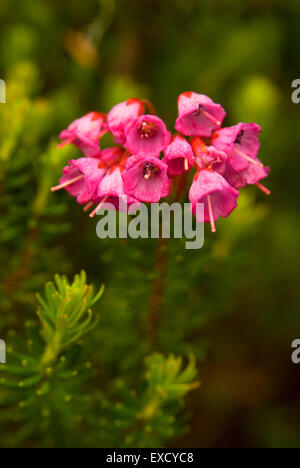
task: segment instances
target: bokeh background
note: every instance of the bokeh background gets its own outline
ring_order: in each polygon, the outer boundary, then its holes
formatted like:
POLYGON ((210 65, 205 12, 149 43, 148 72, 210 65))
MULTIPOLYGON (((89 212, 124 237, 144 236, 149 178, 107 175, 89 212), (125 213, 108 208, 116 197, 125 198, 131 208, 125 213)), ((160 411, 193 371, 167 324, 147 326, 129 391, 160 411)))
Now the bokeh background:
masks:
MULTIPOLYGON (((189 425, 183 436, 170 438, 168 445, 183 447, 300 447, 300 368, 291 363, 291 342, 300 336, 299 264, 300 256, 299 183, 300 107, 291 102, 292 81, 300 77, 299 2, 291 0, 213 0, 206 2, 195 0, 32 0, 1 0, 0 78, 7 82, 7 104, 0 104, 0 205, 1 209, 0 286, 0 335, 3 339, 11 327, 22 333, 25 322, 33 317, 36 308, 35 295, 55 273, 71 275, 85 268, 91 282, 106 284, 106 293, 101 305, 101 325, 87 346, 86 353, 101 361, 107 380, 119 376, 133 380, 137 378, 143 357, 152 350, 185 355, 192 352, 197 356, 202 387, 188 395, 185 413, 189 425), (266 185, 273 191, 270 199, 251 186, 243 191, 239 209, 228 219, 218 222, 218 233, 212 236, 207 228, 205 247, 197 253, 184 251, 184 242, 174 240, 167 248, 167 266, 162 279, 156 269, 154 241, 122 242, 97 240, 94 224, 66 194, 50 194, 49 188, 58 178, 64 162, 80 155, 73 149, 56 150, 57 135, 72 120, 92 110, 107 112, 116 103, 134 96, 151 99, 170 128, 175 126, 177 95, 187 90, 204 93, 223 105, 228 113, 226 124, 231 126, 239 121, 259 123, 263 127, 261 159, 273 169, 266 185), (162 285, 159 320, 155 323, 155 340, 147 325, 152 312, 151 287, 158 278, 162 285)), ((27 445, 40 445, 37 439, 27 445)))

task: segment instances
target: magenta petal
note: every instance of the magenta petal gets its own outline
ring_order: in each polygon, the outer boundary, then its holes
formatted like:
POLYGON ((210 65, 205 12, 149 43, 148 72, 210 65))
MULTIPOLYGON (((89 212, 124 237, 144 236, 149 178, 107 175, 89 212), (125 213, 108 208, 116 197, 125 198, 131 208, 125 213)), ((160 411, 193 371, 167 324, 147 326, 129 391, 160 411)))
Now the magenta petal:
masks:
MULTIPOLYGON (((90 199, 90 195, 85 182, 84 178, 64 188, 71 196, 76 197, 78 203, 83 204, 87 203, 90 199)), ((81 173, 78 169, 74 167, 66 166, 63 170, 63 175, 60 179, 60 184, 63 184, 81 175, 81 173)))
POLYGON ((213 146, 207 146, 200 137, 196 137, 191 140, 191 144, 196 158, 197 167, 200 169, 204 169, 208 168, 212 169, 216 171, 222 175, 225 171, 226 167, 226 163, 228 156, 224 152, 217 149, 213 146))
MULTIPOLYGON (((207 196, 209 195, 211 199, 214 221, 215 221, 220 217, 228 217, 233 210, 237 207, 237 200, 239 196, 239 192, 229 185, 229 184, 221 175, 216 172, 205 170, 201 170, 196 175, 192 184, 189 195, 192 206, 192 212, 196 215, 196 203, 204 203, 204 222, 210 222, 207 196)), ((202 220, 197 220, 201 222, 202 220)))
POLYGON ((108 128, 115 138, 115 142, 118 144, 124 144, 126 140, 125 133, 125 129, 128 124, 133 120, 134 120, 144 113, 144 106, 142 102, 138 99, 131 99, 116 105, 112 108, 107 117, 107 122, 108 128))
POLYGON ((229 158, 229 160, 228 161, 232 168, 235 172, 239 173, 245 170, 249 167, 249 161, 248 161, 242 156, 234 151, 229 158))
POLYGON ((85 182, 87 190, 91 195, 95 193, 106 172, 106 169, 103 164, 99 159, 91 158, 82 158, 70 161, 70 164, 78 169, 85 177, 85 182))
POLYGON ((127 160, 126 168, 122 175, 125 192, 129 195, 142 202, 148 203, 146 202, 154 203, 159 202, 160 199, 168 196, 171 182, 169 179, 167 174, 168 170, 168 166, 156 157, 148 158, 144 158, 140 156, 133 156, 127 160))
POLYGON ((163 160, 168 166, 168 172, 169 176, 174 177, 178 176, 184 172, 191 169, 195 163, 195 159, 193 151, 191 146, 187 140, 183 136, 176 135, 172 140, 170 144, 166 149, 164 153, 165 155, 163 160))
POLYGON ((118 197, 124 194, 123 182, 122 180, 120 168, 117 167, 110 170, 103 179, 100 185, 96 194, 99 198, 109 196, 116 196, 118 197))
POLYGON ((89 146, 83 143, 82 142, 82 141, 78 139, 74 139, 72 143, 78 148, 79 148, 82 153, 83 153, 85 157, 90 158, 99 158, 101 152, 98 144, 94 147, 89 146))
POLYGON ((76 146, 83 151, 85 155, 89 157, 93 157, 97 151, 99 153, 99 141, 102 133, 105 127, 105 115, 100 113, 95 112, 91 112, 70 124, 70 125, 66 130, 62 131, 60 135, 60 139, 64 140, 68 143, 71 142, 76 146))
POLYGON ((250 164, 248 169, 243 173, 241 174, 241 178, 243 182, 243 186, 255 184, 269 176, 270 171, 270 167, 260 167, 250 164))
POLYGON ((198 136, 206 138, 210 137, 213 131, 220 128, 226 115, 226 113, 222 106, 213 102, 209 97, 191 92, 187 92, 180 95, 178 99, 178 118, 175 127, 177 131, 187 136, 198 136))
POLYGON ((269 175, 270 171, 270 167, 260 167, 250 163, 247 169, 239 173, 235 172, 229 164, 227 167, 224 176, 231 186, 237 189, 245 187, 248 185, 253 185, 264 179, 269 175))
POLYGON ((213 134, 212 141, 213 146, 220 150, 225 152, 229 157, 229 162, 233 170, 238 173, 246 170, 249 166, 249 161, 246 157, 256 160, 260 147, 260 143, 258 139, 259 133, 261 132, 261 128, 256 123, 249 124, 241 123, 235 126, 221 129, 213 134))
POLYGON ((99 185, 97 193, 95 197, 93 197, 95 203, 99 203, 104 200, 106 203, 110 203, 114 205, 118 211, 120 206, 124 208, 124 211, 127 211, 128 207, 133 204, 137 203, 136 199, 127 195, 124 190, 124 186, 120 167, 116 166, 109 170, 99 185))
POLYGON ((124 148, 117 146, 113 147, 111 147, 103 150, 101 153, 100 157, 103 162, 109 166, 120 161, 124 153, 124 148))
POLYGON ((148 157, 159 156, 162 151, 164 151, 169 144, 171 139, 171 134, 167 129, 163 121, 158 117, 151 115, 146 115, 140 117, 129 123, 125 130, 126 142, 124 145, 127 150, 132 154, 148 157))

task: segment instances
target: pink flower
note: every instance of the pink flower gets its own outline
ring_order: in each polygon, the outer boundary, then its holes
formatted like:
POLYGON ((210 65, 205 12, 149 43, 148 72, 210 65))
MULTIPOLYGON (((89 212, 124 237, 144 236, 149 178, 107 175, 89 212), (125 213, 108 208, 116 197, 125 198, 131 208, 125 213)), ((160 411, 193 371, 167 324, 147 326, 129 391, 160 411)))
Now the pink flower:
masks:
POLYGON ((178 97, 178 118, 175 127, 178 132, 188 136, 197 136, 209 138, 214 130, 220 128, 226 115, 225 111, 220 104, 214 103, 209 97, 192 92, 185 92, 178 97))
POLYGON ((70 161, 71 165, 76 168, 80 171, 80 173, 84 175, 84 179, 86 186, 86 188, 89 194, 89 199, 91 199, 93 194, 97 191, 98 187, 105 175, 107 171, 107 167, 101 160, 94 158, 81 158, 79 159, 70 161))
MULTIPOLYGON (((193 214, 197 214, 196 209, 196 203, 204 203, 204 222, 210 222, 211 226, 212 232, 216 232, 215 222, 220 217, 228 217, 233 210, 237 207, 237 200, 239 196, 239 192, 229 185, 229 184, 221 175, 216 172, 208 170, 200 170, 195 175, 193 183, 190 189, 189 197, 192 205, 192 210, 193 214)), ((198 222, 203 222, 203 219, 198 219, 198 222)))
POLYGON ((246 170, 249 166, 250 163, 262 168, 264 166, 256 159, 259 151, 260 145, 258 138, 261 128, 255 123, 250 124, 240 123, 238 125, 231 127, 221 129, 213 134, 212 141, 213 146, 220 150, 225 152, 229 157, 228 162, 234 171, 238 173, 246 170))
POLYGON ((197 172, 190 188, 191 211, 196 215, 199 222, 203 221, 197 209, 197 203, 204 203, 204 222, 210 222, 212 231, 216 232, 215 223, 219 217, 227 217, 236 207, 239 194, 238 189, 254 183, 264 192, 269 195, 270 191, 259 182, 268 176, 270 169, 262 164, 258 157, 260 147, 259 136, 261 129, 257 124, 240 123, 230 128, 221 128, 226 113, 222 106, 213 102, 209 97, 192 92, 185 92, 178 97, 178 117, 176 123, 176 129, 180 134, 173 137, 162 120, 156 116, 152 104, 146 100, 130 99, 113 107, 106 118, 104 114, 92 112, 72 123, 59 137, 64 141, 60 146, 72 143, 83 151, 85 158, 70 161, 68 166, 63 169, 63 174, 57 187, 53 187, 52 191, 63 189, 75 197, 80 204, 87 203, 85 211, 96 205, 90 215, 93 218, 104 204, 109 203, 119 210, 127 212, 129 207, 141 203, 156 203, 170 194, 171 178, 184 175, 174 181, 174 195, 178 200, 187 188, 188 173, 194 166, 197 172), (100 150, 100 140, 108 131, 113 135, 116 146, 100 150))
POLYGON ((195 159, 191 145, 188 142, 184 137, 177 135, 173 137, 173 138, 170 144, 165 151, 165 156, 163 160, 168 166, 168 173, 170 177, 175 177, 181 175, 185 171, 189 171, 193 167, 195 163, 195 159))
POLYGON ((106 166, 99 159, 93 158, 82 158, 69 161, 69 166, 66 166, 63 170, 63 175, 60 179, 60 184, 57 186, 50 189, 55 192, 64 188, 71 196, 76 197, 78 204, 85 204, 90 202, 93 194, 97 189, 107 170, 106 166))
POLYGON ((155 115, 144 115, 134 120, 128 124, 125 130, 126 142, 124 145, 127 150, 132 154, 138 155, 146 157, 159 156, 162 151, 164 151, 169 144, 171 139, 171 134, 167 129, 163 121, 155 115))
POLYGON ((125 192, 129 195, 142 202, 157 203, 160 199, 169 195, 171 181, 169 179, 167 174, 168 170, 168 166, 158 158, 154 157, 145 158, 141 156, 133 156, 128 159, 125 170, 122 175, 124 183, 125 192))
POLYGON ((108 171, 105 176, 102 180, 98 187, 97 191, 93 197, 93 202, 98 205, 90 215, 91 218, 93 218, 105 203, 114 205, 117 210, 123 211, 127 211, 130 206, 137 203, 136 199, 132 197, 128 197, 124 190, 124 186, 122 178, 122 167, 119 165, 113 165, 108 171))
POLYGON ((227 155, 223 152, 218 150, 212 146, 206 146, 203 140, 199 137, 195 137, 191 140, 191 144, 195 155, 196 163, 198 169, 204 169, 208 168, 216 171, 222 175, 225 172, 226 166, 227 155))
POLYGON ((126 140, 125 133, 125 128, 129 123, 145 113, 145 107, 143 103, 138 99, 130 99, 117 105, 112 108, 107 117, 107 123, 109 131, 113 134, 116 144, 124 144, 126 140))
POLYGON ((58 146, 60 147, 72 143, 76 146, 88 157, 92 157, 97 156, 100 150, 99 143, 100 139, 107 131, 105 127, 105 115, 97 112, 91 112, 83 117, 74 121, 69 127, 60 134, 60 139, 65 141, 58 146))
POLYGON ((262 191, 268 195, 272 192, 258 182, 264 179, 269 175, 270 171, 270 167, 260 167, 256 165, 250 164, 248 168, 243 171, 239 173, 235 172, 230 165, 227 165, 226 170, 224 176, 231 186, 237 189, 245 187, 248 185, 257 185, 262 191))
POLYGON ((52 193, 62 189, 65 189, 71 196, 76 197, 78 204, 87 204, 90 200, 90 193, 87 188, 84 175, 80 171, 80 170, 75 167, 71 166, 66 166, 63 170, 63 175, 60 179, 60 184, 57 186, 52 188, 52 193))

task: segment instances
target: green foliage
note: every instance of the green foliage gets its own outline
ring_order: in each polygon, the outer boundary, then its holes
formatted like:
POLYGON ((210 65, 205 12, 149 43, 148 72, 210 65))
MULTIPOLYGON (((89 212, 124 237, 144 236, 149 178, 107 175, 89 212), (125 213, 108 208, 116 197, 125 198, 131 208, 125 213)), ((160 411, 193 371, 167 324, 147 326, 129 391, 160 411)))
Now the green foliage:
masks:
MULTIPOLYGON (((158 405, 160 400, 164 400, 165 398, 177 400, 184 396, 193 388, 195 388, 195 384, 189 384, 196 378, 195 361, 192 355, 188 367, 182 372, 182 359, 171 356, 166 360, 161 356, 157 354, 147 360, 147 365, 149 369, 147 374, 147 378, 149 387, 149 391, 153 396, 153 400, 156 399, 158 405)), ((151 407, 145 413, 145 417, 151 416, 153 411, 151 407)))
POLYGON ((66 278, 62 278, 56 275, 55 280, 57 286, 57 290, 53 283, 48 283, 45 288, 46 298, 46 302, 38 293, 38 299, 42 307, 38 309, 38 316, 42 323, 42 335, 48 345, 41 363, 46 367, 56 360, 58 354, 70 345, 74 343, 96 326, 97 322, 93 322, 93 314, 90 308, 99 300, 103 293, 103 287, 95 297, 93 293, 93 286, 86 286, 86 277, 85 273, 81 273, 81 275, 76 277, 72 285, 69 284, 66 278))
POLYGON ((155 353, 148 356, 145 361, 146 371, 140 391, 129 387, 125 380, 118 378, 112 382, 111 389, 115 402, 109 401, 102 394, 101 401, 102 416, 99 422, 103 430, 102 437, 103 443, 110 447, 159 447, 188 430, 185 419, 181 415, 178 419, 178 413, 182 414, 184 403, 183 398, 192 390, 198 387, 199 383, 194 380, 197 375, 195 358, 191 356, 188 365, 182 368, 182 359, 171 355, 165 358, 162 354, 155 353), (106 429, 111 423, 114 429, 107 440, 106 429))
POLYGON ((66 278, 56 275, 55 280, 56 286, 52 283, 46 284, 44 297, 37 295, 41 306, 37 312, 40 321, 41 331, 35 322, 26 322, 27 342, 22 341, 13 331, 9 333, 8 364, 1 367, 1 389, 0 393, 1 423, 4 430, 1 439, 1 447, 27 444, 35 447, 37 436, 42 446, 66 446, 70 447, 91 446, 109 446, 115 438, 117 446, 129 446, 134 441, 140 446, 149 446, 152 442, 159 445, 176 434, 172 429, 176 414, 182 408, 182 398, 199 384, 193 382, 196 376, 195 359, 191 357, 188 366, 181 371, 182 360, 173 356, 166 358, 159 354, 150 355, 146 361, 146 382, 138 382, 143 388, 139 396, 136 391, 125 391, 125 385, 119 380, 116 387, 120 392, 120 400, 117 404, 112 401, 109 391, 91 391, 91 384, 96 384, 97 372, 92 370, 92 363, 81 360, 81 350, 85 345, 82 339, 100 324, 90 308, 99 301, 103 293, 103 287, 95 294, 93 286, 86 285, 86 276, 83 271, 70 285, 66 278), (111 438, 104 427, 105 416, 108 420, 115 419, 116 431, 111 438), (87 435, 83 437, 81 433, 84 426, 88 428, 87 435), (14 427, 14 435, 8 430, 11 423, 14 427))

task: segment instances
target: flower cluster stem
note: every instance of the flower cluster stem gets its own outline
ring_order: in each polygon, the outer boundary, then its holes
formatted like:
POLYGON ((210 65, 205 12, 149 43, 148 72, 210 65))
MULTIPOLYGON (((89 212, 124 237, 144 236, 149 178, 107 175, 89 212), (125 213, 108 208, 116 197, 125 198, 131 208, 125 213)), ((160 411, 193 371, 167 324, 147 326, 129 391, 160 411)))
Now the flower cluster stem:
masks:
POLYGON ((168 259, 167 250, 169 239, 160 238, 157 245, 157 249, 155 267, 155 274, 158 276, 153 280, 152 291, 152 295, 150 301, 150 305, 151 309, 149 319, 149 337, 153 345, 158 346, 157 339, 158 339, 157 335, 163 302, 164 293, 168 259))

